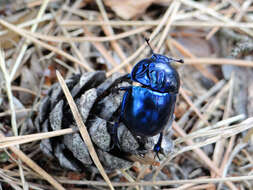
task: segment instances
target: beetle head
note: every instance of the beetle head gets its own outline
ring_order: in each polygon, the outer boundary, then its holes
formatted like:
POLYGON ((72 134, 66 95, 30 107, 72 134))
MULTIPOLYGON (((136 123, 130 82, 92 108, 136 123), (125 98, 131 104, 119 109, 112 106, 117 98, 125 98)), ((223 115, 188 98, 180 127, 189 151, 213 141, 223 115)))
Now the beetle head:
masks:
POLYGON ((147 39, 145 39, 150 48, 152 52, 152 56, 150 58, 139 61, 134 67, 131 73, 131 78, 132 80, 140 83, 146 87, 147 87, 155 91, 171 93, 178 93, 178 92, 180 85, 180 81, 178 73, 171 65, 172 62, 179 62, 183 63, 183 59, 175 59, 159 54, 155 54, 152 49, 147 39))
POLYGON ((155 91, 171 93, 178 93, 180 82, 179 76, 176 70, 172 67, 170 63, 174 60, 163 55, 157 54, 152 54, 151 58, 142 60, 135 65, 131 73, 131 76, 132 80, 140 83, 146 87, 147 87, 155 91))

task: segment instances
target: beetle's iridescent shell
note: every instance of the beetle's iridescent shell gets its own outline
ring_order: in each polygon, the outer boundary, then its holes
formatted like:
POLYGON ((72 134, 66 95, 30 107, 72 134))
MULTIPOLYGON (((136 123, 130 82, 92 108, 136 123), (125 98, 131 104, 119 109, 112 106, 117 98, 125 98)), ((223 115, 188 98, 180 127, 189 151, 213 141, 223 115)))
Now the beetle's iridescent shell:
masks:
POLYGON ((155 91, 161 92, 174 93, 178 93, 178 92, 180 85, 180 81, 178 73, 171 65, 172 59, 169 58, 165 56, 158 54, 153 54, 151 58, 142 60, 135 65, 131 73, 131 76, 132 80, 140 83, 146 87, 147 87, 155 91))

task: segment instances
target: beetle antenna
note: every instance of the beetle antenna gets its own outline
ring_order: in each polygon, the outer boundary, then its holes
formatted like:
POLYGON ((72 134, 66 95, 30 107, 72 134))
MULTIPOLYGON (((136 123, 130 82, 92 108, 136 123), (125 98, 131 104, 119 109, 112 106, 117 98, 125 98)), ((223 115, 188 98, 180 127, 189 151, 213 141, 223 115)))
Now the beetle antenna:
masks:
POLYGON ((170 59, 176 62, 183 63, 184 63, 184 60, 182 59, 176 59, 172 58, 170 59))
POLYGON ((149 42, 149 39, 147 38, 145 38, 146 43, 147 43, 151 50, 151 53, 154 54, 153 50, 149 42))

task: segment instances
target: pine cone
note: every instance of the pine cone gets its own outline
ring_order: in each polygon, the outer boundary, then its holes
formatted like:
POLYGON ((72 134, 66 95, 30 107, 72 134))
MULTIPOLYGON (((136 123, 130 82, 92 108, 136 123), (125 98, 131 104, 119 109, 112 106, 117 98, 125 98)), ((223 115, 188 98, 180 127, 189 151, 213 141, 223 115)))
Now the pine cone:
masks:
MULTIPOLYGON (((92 140, 100 160, 106 170, 111 171, 115 169, 126 168, 131 166, 132 162, 128 159, 130 155, 134 154, 138 155, 143 154, 151 150, 159 137, 140 138, 136 138, 121 122, 118 129, 118 135, 120 150, 116 148, 111 149, 111 143, 112 137, 110 132, 114 124, 117 120, 119 116, 119 110, 124 92, 115 90, 116 88, 131 85, 130 81, 127 81, 125 75, 116 73, 106 80, 105 72, 100 71, 95 72, 89 72, 82 75, 75 75, 65 81, 75 101, 82 116, 83 121, 88 129, 89 134, 92 140)), ((40 144, 41 150, 48 156, 52 158, 57 158, 61 166, 76 171, 87 169, 94 171, 95 168, 86 145, 78 132, 75 133, 53 138, 42 140, 40 144)), ((39 109, 39 113, 35 120, 35 126, 39 132, 47 132, 72 127, 77 128, 68 104, 62 91, 60 86, 57 82, 50 89, 47 96, 43 98, 39 109)), ((166 133, 162 146, 166 154, 172 149, 172 143, 170 139, 166 133)))

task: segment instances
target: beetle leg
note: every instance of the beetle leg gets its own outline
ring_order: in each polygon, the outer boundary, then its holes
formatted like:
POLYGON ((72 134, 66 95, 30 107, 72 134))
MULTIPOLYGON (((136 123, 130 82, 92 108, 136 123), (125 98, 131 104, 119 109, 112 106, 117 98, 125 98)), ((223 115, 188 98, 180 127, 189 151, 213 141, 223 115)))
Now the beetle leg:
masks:
POLYGON ((115 122, 114 126, 113 126, 112 130, 111 134, 112 132, 112 139, 113 137, 111 144, 111 149, 112 149, 116 146, 118 148, 120 148, 119 141, 117 133, 118 126, 119 122, 115 122))
POLYGON ((156 156, 160 159, 158 155, 159 151, 160 153, 162 148, 161 147, 163 137, 163 133, 161 131, 158 141, 154 147, 153 150, 155 153, 155 158, 156 156))
MULTIPOLYGON (((122 87, 116 88, 119 90, 126 91, 127 94, 129 89, 130 90, 132 87, 133 86, 128 86, 126 87, 122 87)), ((125 94, 122 101, 122 105, 125 101, 125 94)))
POLYGON ((127 74, 126 77, 126 79, 131 79, 131 74, 127 74))
POLYGON ((121 87, 117 89, 121 90, 125 90, 126 92, 124 94, 123 99, 121 105, 120 115, 117 122, 115 122, 115 123, 112 130, 113 141, 112 144, 113 142, 111 149, 113 149, 116 144, 117 149, 118 148, 120 148, 119 139, 118 140, 118 135, 117 131, 119 123, 121 122, 121 117, 122 119, 125 109, 126 97, 128 96, 130 88, 131 89, 133 88, 130 86, 128 87, 121 87))
MULTIPOLYGON (((116 92, 115 93, 120 90, 123 91, 128 91, 131 87, 132 89, 132 86, 129 86, 125 87, 121 87, 113 88, 112 92, 116 92)), ((122 102, 123 104, 123 101, 122 102)))

